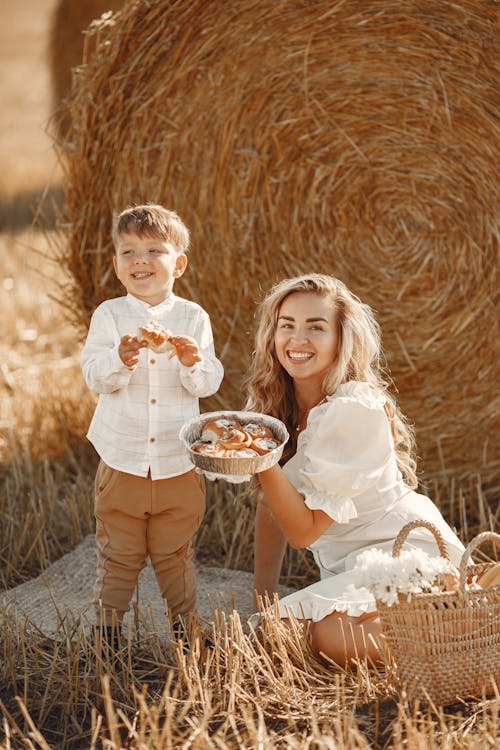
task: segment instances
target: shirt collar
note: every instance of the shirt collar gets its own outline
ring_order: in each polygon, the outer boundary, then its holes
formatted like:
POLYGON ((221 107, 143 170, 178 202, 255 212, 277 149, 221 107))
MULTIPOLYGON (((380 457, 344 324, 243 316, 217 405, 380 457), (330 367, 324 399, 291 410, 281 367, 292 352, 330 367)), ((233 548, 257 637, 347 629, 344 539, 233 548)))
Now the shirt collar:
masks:
POLYGON ((157 305, 152 306, 148 303, 140 299, 129 293, 127 295, 127 299, 130 304, 137 309, 142 311, 148 315, 154 317, 159 317, 164 313, 169 311, 173 308, 176 297, 172 292, 167 298, 157 305))

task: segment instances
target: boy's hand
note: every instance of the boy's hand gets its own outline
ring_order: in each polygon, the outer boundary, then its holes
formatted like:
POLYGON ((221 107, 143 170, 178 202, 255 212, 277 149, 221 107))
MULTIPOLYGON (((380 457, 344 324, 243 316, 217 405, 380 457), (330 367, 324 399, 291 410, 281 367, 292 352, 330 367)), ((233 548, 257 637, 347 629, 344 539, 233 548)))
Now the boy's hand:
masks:
POLYGON ((139 350, 147 345, 145 341, 140 341, 135 337, 128 335, 122 337, 118 350, 118 353, 123 363, 129 368, 135 368, 139 359, 139 350))
POLYGON ((202 360, 196 340, 188 336, 171 336, 171 342, 175 347, 177 356, 180 362, 185 366, 189 367, 202 360))

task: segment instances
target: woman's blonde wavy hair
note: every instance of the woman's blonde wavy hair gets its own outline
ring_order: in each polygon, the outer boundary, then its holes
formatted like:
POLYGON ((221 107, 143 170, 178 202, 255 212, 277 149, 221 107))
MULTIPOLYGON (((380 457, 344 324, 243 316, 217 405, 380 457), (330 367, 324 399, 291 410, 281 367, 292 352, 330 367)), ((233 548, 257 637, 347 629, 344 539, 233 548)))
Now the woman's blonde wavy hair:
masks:
POLYGON ((314 293, 330 299, 337 317, 339 345, 338 354, 322 384, 324 395, 332 395, 341 384, 350 381, 364 381, 384 392, 386 399, 386 410, 394 439, 398 465, 407 484, 412 487, 417 487, 413 432, 388 389, 391 381, 382 374, 380 330, 372 310, 350 291, 343 282, 329 275, 312 273, 284 280, 273 286, 259 306, 257 314, 258 324, 255 341, 255 349, 246 383, 248 397, 246 408, 276 417, 286 424, 291 437, 283 456, 282 462, 287 461, 296 450, 296 425, 298 416, 292 380, 278 361, 275 349, 274 336, 282 303, 290 295, 297 292, 314 293))

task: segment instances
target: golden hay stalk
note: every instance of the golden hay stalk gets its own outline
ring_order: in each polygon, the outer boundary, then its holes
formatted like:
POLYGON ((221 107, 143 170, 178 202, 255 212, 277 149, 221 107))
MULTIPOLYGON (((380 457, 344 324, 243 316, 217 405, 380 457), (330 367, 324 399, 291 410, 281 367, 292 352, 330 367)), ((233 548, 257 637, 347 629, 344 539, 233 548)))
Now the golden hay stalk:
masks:
MULTIPOLYGON (((58 108, 71 90, 72 68, 81 64, 84 48, 84 32, 92 21, 108 11, 117 11, 123 4, 123 0, 59 0, 53 11, 51 22, 48 53, 52 90, 53 105, 58 108)), ((60 130, 61 136, 69 124, 68 116, 64 115, 57 119, 57 126, 60 130)))
POLYGON ((232 750, 236 748, 289 748, 299 750, 362 750, 404 747, 410 750, 474 750, 493 746, 499 730, 498 699, 468 703, 449 709, 422 710, 418 704, 408 704, 404 696, 396 703, 390 676, 362 662, 346 671, 319 662, 307 650, 304 654, 301 635, 272 619, 251 639, 244 633, 238 615, 219 619, 213 631, 214 645, 209 651, 203 647, 203 632, 195 628, 190 653, 168 645, 153 633, 142 639, 124 639, 115 660, 103 657, 89 639, 82 624, 64 612, 55 638, 47 638, 29 622, 19 623, 7 612, 0 610, 0 708, 6 742, 2 747, 78 748, 85 747, 130 748, 140 750, 181 747, 202 750, 232 750))
POLYGON ((443 483, 482 475, 486 491, 495 498, 500 460, 498 419, 493 390, 499 376, 498 325, 498 83, 495 4, 489 2, 389 0, 375 4, 363 0, 267 3, 151 0, 127 3, 117 16, 95 24, 90 32, 98 50, 76 74, 70 103, 71 131, 58 148, 66 179, 66 209, 60 221, 66 235, 59 252, 71 278, 65 299, 82 330, 99 301, 122 292, 111 269, 111 214, 131 203, 155 201, 176 209, 193 232, 191 264, 177 291, 195 298, 210 311, 226 374, 224 388, 210 406, 240 407, 244 401, 240 386, 251 352, 255 304, 274 281, 305 271, 324 271, 337 275, 378 312, 388 363, 403 409, 414 423, 426 478, 443 483))

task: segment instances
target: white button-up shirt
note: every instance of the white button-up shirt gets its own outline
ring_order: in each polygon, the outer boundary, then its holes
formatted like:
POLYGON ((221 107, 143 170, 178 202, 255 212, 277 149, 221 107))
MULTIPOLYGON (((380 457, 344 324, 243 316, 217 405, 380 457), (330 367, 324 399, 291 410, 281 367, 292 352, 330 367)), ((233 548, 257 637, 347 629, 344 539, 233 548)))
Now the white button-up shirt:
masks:
POLYGON ((179 434, 180 427, 188 420, 199 414, 199 399, 215 394, 223 378, 223 366, 215 356, 212 331, 208 315, 197 303, 172 295, 158 305, 151 306, 129 294, 123 297, 105 301, 94 311, 81 357, 83 375, 89 388, 100 395, 87 436, 104 462, 111 467, 137 476, 147 476, 149 470, 153 480, 181 475, 193 468, 179 434), (183 366, 175 355, 170 360, 167 354, 156 354, 147 348, 141 348, 138 366, 129 369, 118 356, 119 342, 124 335, 136 336, 138 327, 150 321, 159 322, 175 335, 188 335, 196 340, 203 360, 190 367, 183 366))

